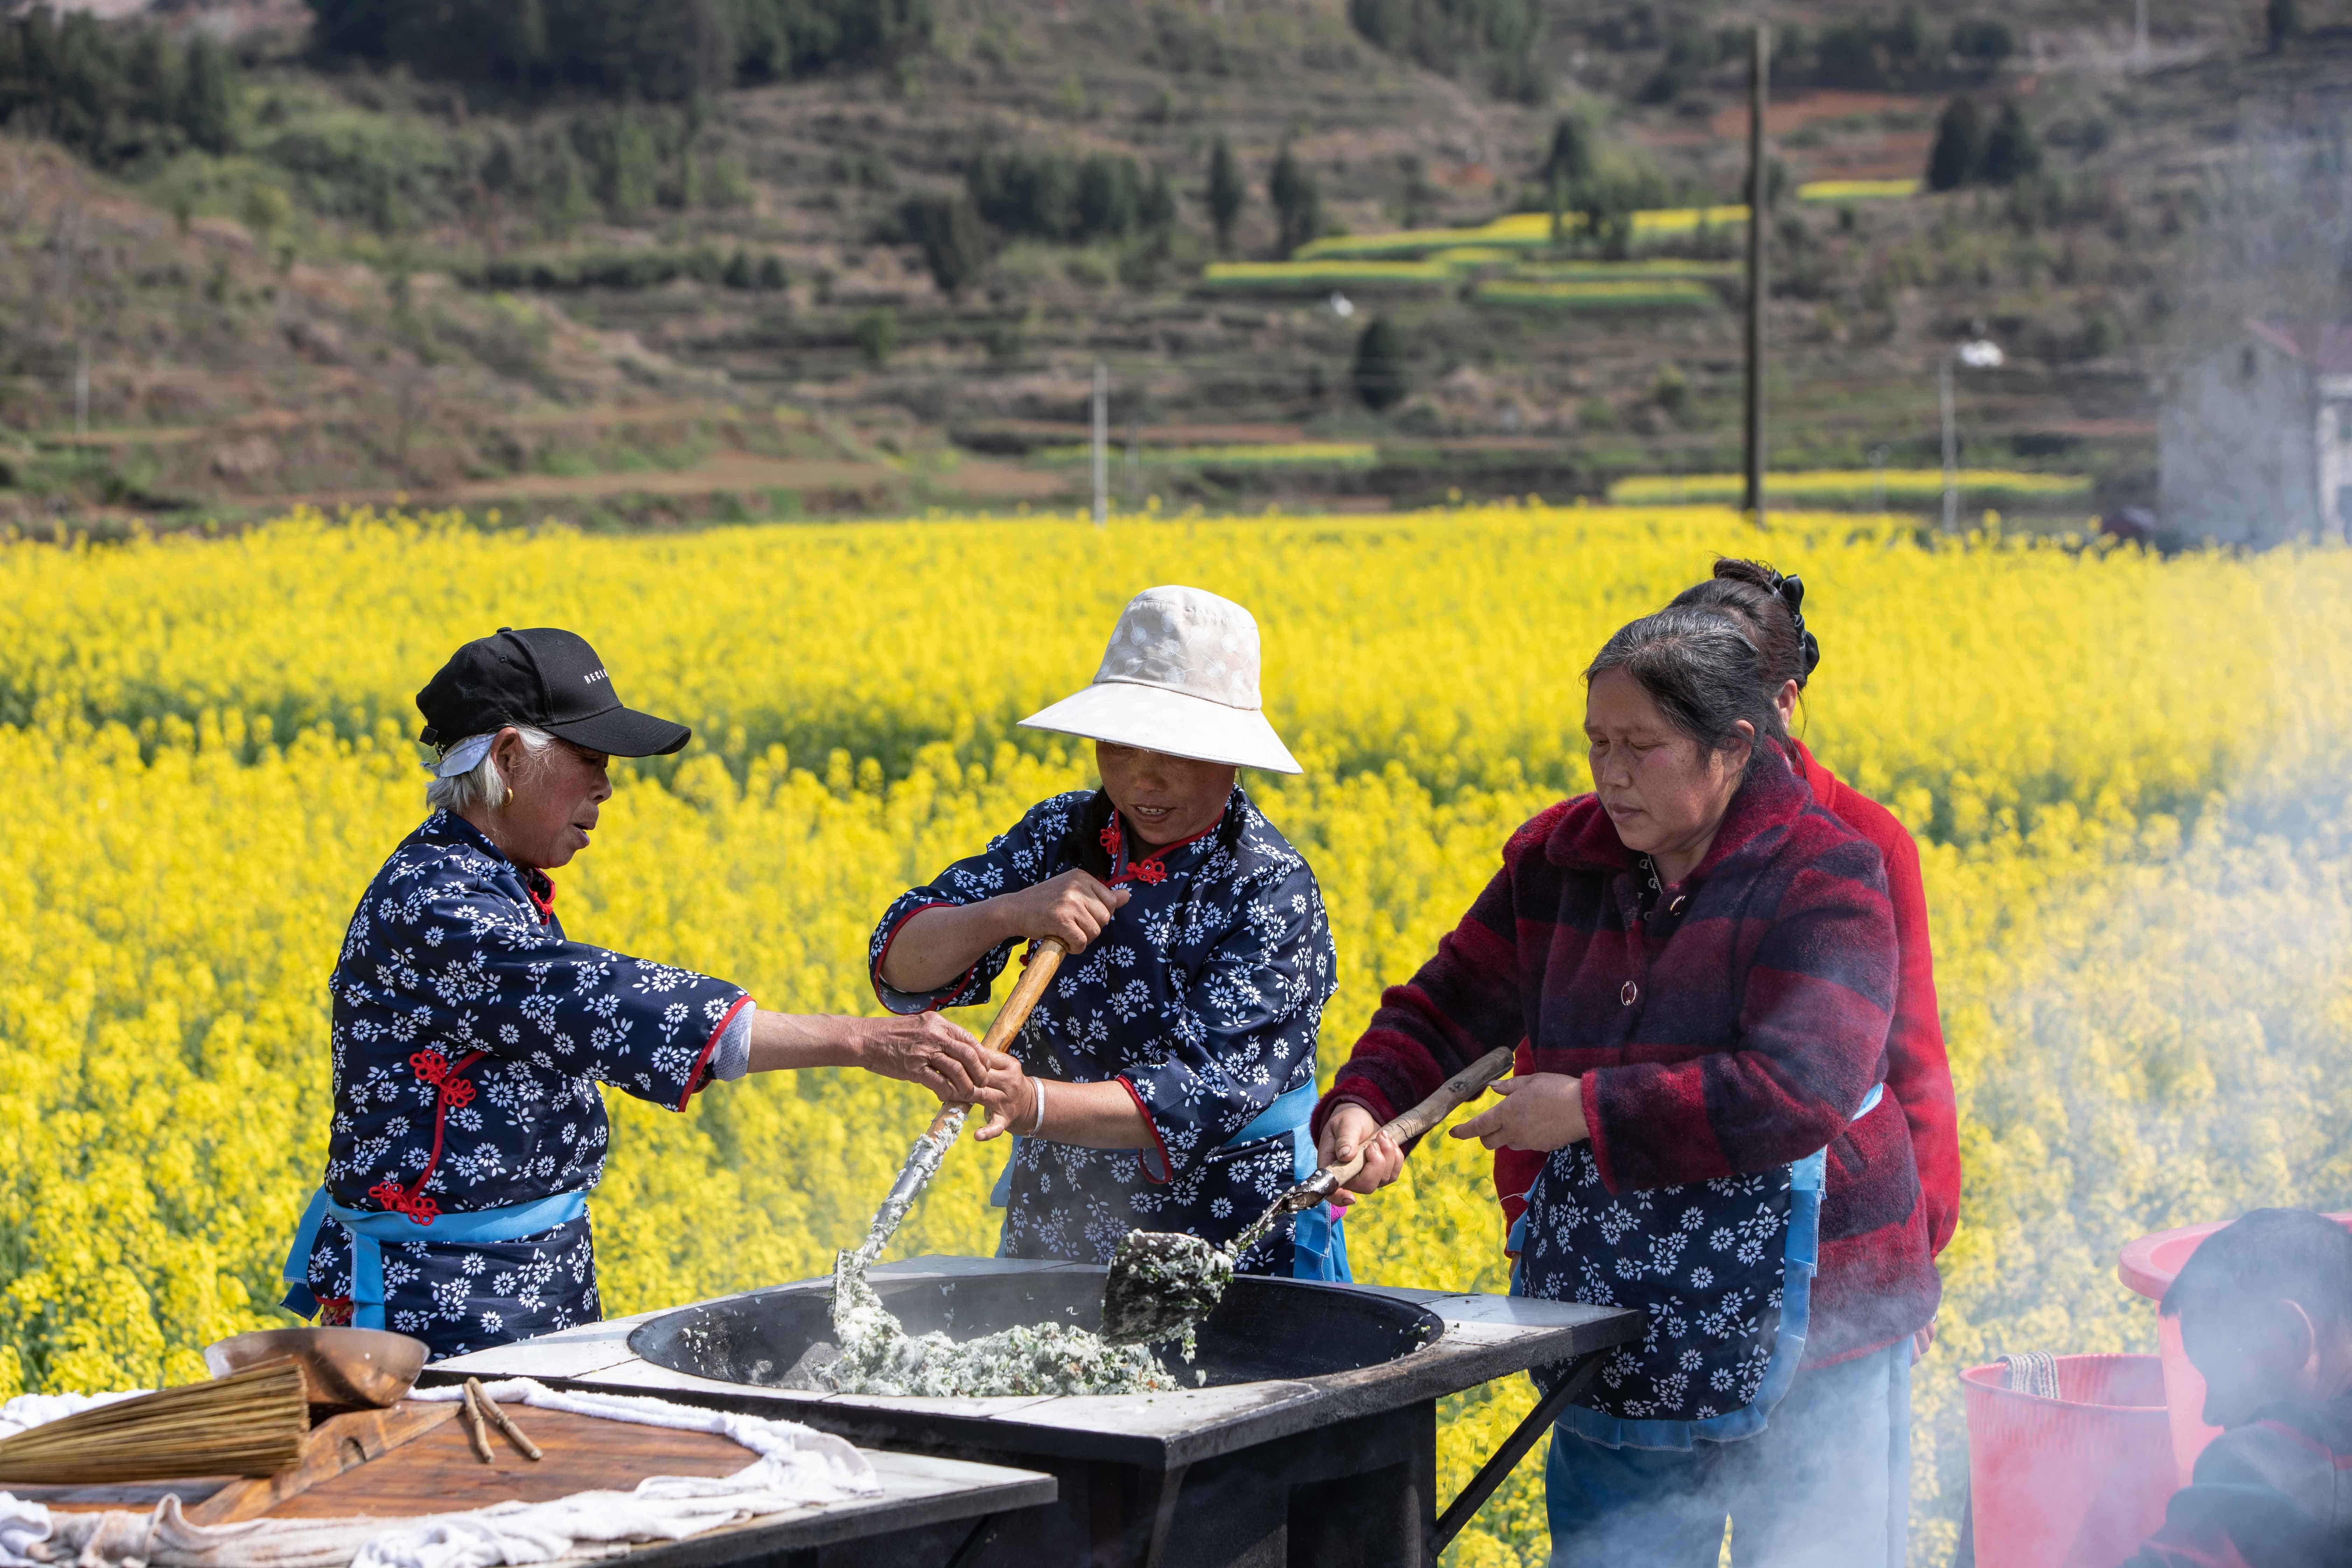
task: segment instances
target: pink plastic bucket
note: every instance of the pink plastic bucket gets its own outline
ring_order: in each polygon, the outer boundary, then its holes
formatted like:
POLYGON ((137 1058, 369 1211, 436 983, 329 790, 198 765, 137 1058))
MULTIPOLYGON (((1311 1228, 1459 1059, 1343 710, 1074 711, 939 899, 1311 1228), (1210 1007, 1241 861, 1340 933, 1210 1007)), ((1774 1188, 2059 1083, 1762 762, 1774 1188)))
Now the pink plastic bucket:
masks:
MULTIPOLYGON (((2171 1443, 2179 1484, 2189 1484, 2196 1459, 2220 1429, 2205 1425, 2201 1417, 2205 1391, 2204 1382, 2182 1350, 2178 1319, 2158 1318, 2160 1356, 2171 1443)), ((2143 1296, 2158 1302, 2191 1254, 2203 1240, 2230 1222, 2216 1222, 2151 1234, 2131 1243, 2123 1250, 2116 1271, 2124 1285, 2143 1296)), ((2327 1216, 2352 1230, 2352 1214, 2337 1214, 2327 1216)))
POLYGON ((2053 1400, 2001 1387, 2003 1368, 1996 1363, 1962 1372, 1969 1451, 1972 1525, 1977 1562, 2006 1568, 2114 1568, 2160 1526, 2175 1485, 2161 1367, 2155 1356, 2092 1354, 2055 1357, 2060 1397, 2053 1400))

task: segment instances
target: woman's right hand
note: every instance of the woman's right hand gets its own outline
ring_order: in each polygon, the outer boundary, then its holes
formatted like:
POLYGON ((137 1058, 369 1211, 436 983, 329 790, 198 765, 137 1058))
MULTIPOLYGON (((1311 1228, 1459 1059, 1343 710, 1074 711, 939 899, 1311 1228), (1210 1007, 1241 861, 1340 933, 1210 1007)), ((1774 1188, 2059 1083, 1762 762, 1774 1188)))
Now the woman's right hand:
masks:
POLYGON ((854 1020, 860 1031, 857 1064, 878 1075, 919 1084, 946 1103, 979 1103, 994 1114, 1020 1091, 1021 1077, 1017 1061, 1003 1053, 987 1051, 969 1031, 934 1012, 854 1020))
MULTIPOLYGON (((1343 1184, 1343 1191, 1368 1194, 1395 1180, 1403 1168, 1404 1153, 1393 1139, 1381 1131, 1381 1123, 1362 1105, 1344 1103, 1331 1110, 1318 1139, 1318 1164, 1326 1167, 1347 1162, 1360 1148, 1364 1150, 1364 1160, 1357 1173, 1343 1184)), ((1349 1201, 1335 1195, 1334 1205, 1344 1208, 1349 1201)))
POLYGON ((1013 933, 1034 940, 1056 937, 1073 955, 1081 952, 1097 938, 1130 898, 1129 889, 1107 886, 1083 868, 1076 868, 1016 892, 1002 895, 995 900, 1013 933))

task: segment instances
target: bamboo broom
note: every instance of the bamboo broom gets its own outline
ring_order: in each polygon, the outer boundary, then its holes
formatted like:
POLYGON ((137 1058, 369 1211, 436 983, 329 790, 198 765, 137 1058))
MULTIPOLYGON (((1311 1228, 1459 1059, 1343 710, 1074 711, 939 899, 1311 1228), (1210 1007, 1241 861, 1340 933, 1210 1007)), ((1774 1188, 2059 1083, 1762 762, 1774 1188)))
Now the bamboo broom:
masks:
POLYGON ((34 1427, 0 1442, 0 1482, 90 1484, 220 1475, 265 1476, 297 1464, 310 1424, 304 1380, 298 1363, 291 1357, 263 1363, 225 1377, 109 1404, 34 1427))

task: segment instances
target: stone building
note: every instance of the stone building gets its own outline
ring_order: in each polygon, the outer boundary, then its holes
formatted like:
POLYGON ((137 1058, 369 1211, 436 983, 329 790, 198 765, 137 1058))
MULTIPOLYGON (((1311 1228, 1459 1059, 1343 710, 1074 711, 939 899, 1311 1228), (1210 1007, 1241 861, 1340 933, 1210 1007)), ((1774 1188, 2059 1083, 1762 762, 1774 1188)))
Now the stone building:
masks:
POLYGON ((2205 540, 2262 547, 2296 540, 2344 540, 2352 535, 2352 324, 2248 320, 2241 334, 2189 361, 2172 377, 2164 399, 2159 426, 2159 505, 2164 531, 2189 542, 2205 540))

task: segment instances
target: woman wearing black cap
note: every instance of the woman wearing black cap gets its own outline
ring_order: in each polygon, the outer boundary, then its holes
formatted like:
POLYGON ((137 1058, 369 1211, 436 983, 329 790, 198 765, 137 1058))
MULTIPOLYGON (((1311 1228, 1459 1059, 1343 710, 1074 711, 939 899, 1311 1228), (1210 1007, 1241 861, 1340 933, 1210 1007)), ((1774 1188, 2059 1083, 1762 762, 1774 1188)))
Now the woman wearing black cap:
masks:
POLYGON ((308 1207, 284 1269, 288 1307, 304 1317, 398 1331, 424 1340, 436 1359, 554 1331, 601 1317, 585 1196, 601 1173, 609 1134, 600 1082, 676 1110, 709 1080, 789 1068, 851 1065, 923 1085, 945 1100, 1000 1107, 1018 1068, 938 1015, 874 1019, 791 1016, 757 1009, 740 986, 564 939, 547 874, 586 847, 608 796, 608 757, 671 754, 688 743, 688 728, 624 707, 593 649, 569 631, 505 629, 463 647, 416 698, 437 756, 427 795, 433 814, 395 849, 356 908, 331 980, 334 1116, 323 1183, 308 1207))

